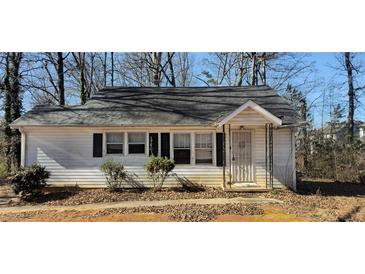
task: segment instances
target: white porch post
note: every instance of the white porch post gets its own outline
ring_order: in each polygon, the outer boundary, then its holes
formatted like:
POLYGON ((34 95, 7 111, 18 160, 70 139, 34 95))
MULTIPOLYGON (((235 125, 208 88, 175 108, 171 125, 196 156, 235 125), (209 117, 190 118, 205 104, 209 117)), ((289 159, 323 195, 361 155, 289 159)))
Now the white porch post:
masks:
POLYGON ((215 131, 211 134, 213 134, 212 139, 213 143, 212 152, 212 162, 213 166, 217 166, 216 157, 216 131, 215 131))
POLYGON ((174 136, 173 132, 170 132, 170 159, 174 159, 174 139, 173 141, 174 136))
POLYGON ((191 150, 191 165, 195 165, 196 164, 195 155, 195 134, 193 131, 190 136, 192 136, 189 138, 191 138, 190 142, 191 150))
POLYGON ((146 150, 145 154, 149 157, 149 133, 147 130, 146 134, 146 138, 145 136, 146 140, 146 145, 145 146, 146 150))
POLYGON ((26 156, 26 134, 23 129, 20 129, 21 135, 21 161, 20 163, 22 167, 24 167, 26 163, 25 154, 26 156))
POLYGON ((296 173, 296 150, 295 135, 295 131, 293 128, 291 136, 292 138, 292 159, 293 171, 292 169, 293 175, 293 181, 292 186, 294 191, 297 191, 296 173))

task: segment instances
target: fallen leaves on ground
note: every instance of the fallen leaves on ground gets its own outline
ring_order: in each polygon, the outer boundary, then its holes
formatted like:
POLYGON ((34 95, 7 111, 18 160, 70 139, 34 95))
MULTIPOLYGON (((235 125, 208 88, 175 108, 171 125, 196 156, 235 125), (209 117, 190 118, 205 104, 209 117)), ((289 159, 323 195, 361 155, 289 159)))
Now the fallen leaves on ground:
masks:
POLYGON ((193 191, 187 191, 181 188, 175 188, 173 189, 164 189, 158 192, 148 189, 138 190, 126 190, 118 192, 111 192, 105 189, 68 190, 53 192, 47 192, 32 198, 27 201, 23 201, 20 205, 32 205, 37 204, 57 206, 69 206, 96 203, 107 203, 138 200, 141 201, 166 200, 191 199, 220 198, 247 197, 258 196, 254 193, 229 193, 217 188, 206 188, 195 192, 193 191))

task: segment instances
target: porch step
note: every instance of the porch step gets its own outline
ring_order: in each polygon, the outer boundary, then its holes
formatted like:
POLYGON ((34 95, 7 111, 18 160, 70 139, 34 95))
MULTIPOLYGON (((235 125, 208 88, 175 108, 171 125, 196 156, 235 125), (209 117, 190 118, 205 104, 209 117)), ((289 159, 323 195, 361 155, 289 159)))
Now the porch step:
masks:
POLYGON ((272 190, 270 188, 254 187, 234 187, 230 188, 229 186, 225 188, 224 191, 229 192, 268 192, 272 190))

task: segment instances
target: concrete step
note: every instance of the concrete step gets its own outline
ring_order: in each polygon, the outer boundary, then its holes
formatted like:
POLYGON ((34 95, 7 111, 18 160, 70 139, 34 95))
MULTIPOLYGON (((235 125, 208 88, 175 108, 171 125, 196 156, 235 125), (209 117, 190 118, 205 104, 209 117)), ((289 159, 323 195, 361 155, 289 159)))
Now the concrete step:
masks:
POLYGON ((267 192, 271 190, 270 188, 256 187, 245 187, 237 188, 239 187, 231 188, 228 185, 224 190, 224 191, 229 192, 267 192))

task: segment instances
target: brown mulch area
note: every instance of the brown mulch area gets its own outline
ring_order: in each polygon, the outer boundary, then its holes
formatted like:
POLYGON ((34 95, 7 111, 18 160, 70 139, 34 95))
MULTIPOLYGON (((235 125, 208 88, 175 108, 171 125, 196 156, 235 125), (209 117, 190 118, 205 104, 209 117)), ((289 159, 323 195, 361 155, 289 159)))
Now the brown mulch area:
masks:
MULTIPOLYGON (((253 215, 259 215, 263 214, 263 210, 253 205, 238 204, 222 205, 200 205, 193 204, 189 205, 184 205, 157 207, 120 208, 118 209, 93 210, 83 211, 72 210, 68 211, 41 211, 0 214, 0 221, 82 221, 116 221, 122 215, 134 213, 140 213, 157 214, 154 219, 154 221, 165 221, 169 220, 174 221, 199 222, 210 221, 221 215, 238 215, 242 216, 253 215), (168 219, 164 218, 166 215, 168 219)), ((145 217, 142 221, 146 221, 145 217)))
POLYGON ((182 188, 174 188, 172 189, 166 189, 156 192, 152 190, 144 189, 125 190, 120 192, 111 192, 105 189, 88 189, 82 190, 72 189, 54 192, 55 191, 46 192, 28 200, 22 201, 20 205, 32 205, 37 204, 57 206, 66 206, 96 203, 106 203, 137 200, 141 201, 164 200, 193 199, 214 198, 248 197, 251 197, 258 194, 250 193, 229 193, 217 188, 207 188, 194 191, 185 190, 182 188))

